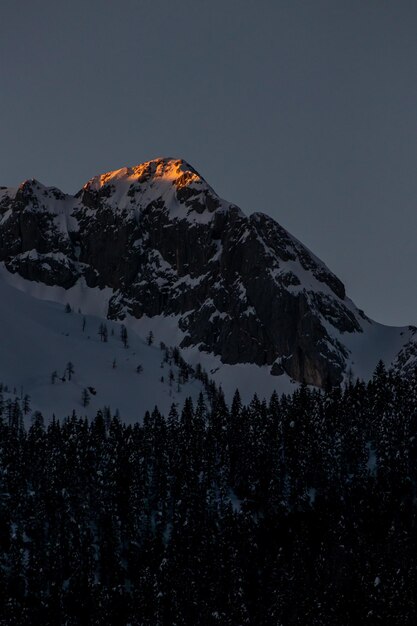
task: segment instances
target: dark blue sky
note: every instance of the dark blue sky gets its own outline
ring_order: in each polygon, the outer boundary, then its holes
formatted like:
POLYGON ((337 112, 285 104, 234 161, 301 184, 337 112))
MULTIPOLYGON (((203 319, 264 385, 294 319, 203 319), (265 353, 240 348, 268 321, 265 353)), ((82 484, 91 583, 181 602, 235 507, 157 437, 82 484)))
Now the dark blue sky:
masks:
POLYGON ((183 157, 195 166, 220 195, 240 205, 247 213, 260 210, 270 214, 322 258, 347 284, 348 294, 373 318, 391 324, 417 323, 417 176, 417 4, 413 1, 358 0, 340 1, 221 0, 85 1, 44 0, 25 2, 2 0, 0 7, 0 184, 13 185, 30 176, 73 193, 92 175, 159 156, 183 157))

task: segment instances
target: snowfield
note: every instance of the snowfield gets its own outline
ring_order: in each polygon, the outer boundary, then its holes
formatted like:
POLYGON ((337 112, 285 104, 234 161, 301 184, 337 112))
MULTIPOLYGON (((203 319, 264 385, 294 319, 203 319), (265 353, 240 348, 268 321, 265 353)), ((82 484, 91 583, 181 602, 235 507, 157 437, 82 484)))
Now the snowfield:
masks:
MULTIPOLYGON (((146 410, 152 410, 157 403, 161 411, 167 412, 173 402, 182 402, 187 395, 196 399, 203 388, 197 379, 180 385, 180 391, 177 383, 178 369, 174 364, 163 363, 164 353, 160 350, 158 338, 151 347, 137 334, 128 330, 128 349, 125 348, 120 337, 121 324, 108 321, 92 313, 93 301, 98 308, 105 306, 106 293, 94 290, 93 294, 87 292, 83 300, 81 290, 73 289, 66 300, 74 309, 68 314, 63 303, 46 300, 44 292, 40 300, 9 284, 1 273, 0 282, 0 380, 14 394, 19 396, 30 395, 32 410, 40 410, 46 419, 68 416, 74 410, 80 415, 93 416, 98 409, 109 406, 114 413, 117 409, 125 421, 141 421, 146 410), (90 404, 84 408, 82 401, 83 389, 92 387, 97 394, 90 393, 90 404), (108 342, 103 342, 98 333, 100 325, 104 321, 108 331, 108 342), (69 381, 66 368, 70 361, 74 366, 74 374, 69 381), (169 369, 173 370, 175 380, 169 385, 169 369), (50 381, 54 371, 58 372, 55 384, 50 381), (137 373, 137 366, 142 366, 143 372, 137 373)), ((52 288, 52 295, 65 302, 65 289, 52 288)))

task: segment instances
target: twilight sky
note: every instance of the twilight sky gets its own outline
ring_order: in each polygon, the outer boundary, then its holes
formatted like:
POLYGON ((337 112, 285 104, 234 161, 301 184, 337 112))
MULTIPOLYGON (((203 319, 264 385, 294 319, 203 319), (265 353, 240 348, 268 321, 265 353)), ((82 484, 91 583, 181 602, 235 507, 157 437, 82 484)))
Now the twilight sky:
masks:
POLYGON ((28 2, 0 1, 0 185, 14 185, 31 176, 72 194, 93 175, 160 156, 182 157, 189 161, 221 196, 239 205, 246 212, 261 211, 270 214, 304 243, 343 280, 352 299, 374 319, 389 324, 417 324, 417 34, 417 5, 415 0, 210 0, 82 0, 32 0, 28 2))

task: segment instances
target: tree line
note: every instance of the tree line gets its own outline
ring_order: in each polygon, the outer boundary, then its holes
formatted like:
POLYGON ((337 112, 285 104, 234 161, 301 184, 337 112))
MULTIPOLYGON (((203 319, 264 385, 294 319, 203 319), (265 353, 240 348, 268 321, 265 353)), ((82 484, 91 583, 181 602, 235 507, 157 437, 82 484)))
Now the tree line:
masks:
POLYGON ((91 422, 76 414, 45 424, 41 413, 33 413, 31 427, 25 428, 21 401, 0 399, 0 624, 77 624, 187 625, 191 624, 328 626, 358 624, 417 624, 417 374, 404 379, 380 364, 369 384, 358 381, 320 392, 303 385, 291 395, 274 395, 266 402, 255 396, 247 406, 242 403, 238 391, 229 407, 220 389, 211 387, 194 403, 188 398, 181 409, 174 405, 166 417, 157 408, 145 415, 142 423, 126 425, 106 407, 91 422))

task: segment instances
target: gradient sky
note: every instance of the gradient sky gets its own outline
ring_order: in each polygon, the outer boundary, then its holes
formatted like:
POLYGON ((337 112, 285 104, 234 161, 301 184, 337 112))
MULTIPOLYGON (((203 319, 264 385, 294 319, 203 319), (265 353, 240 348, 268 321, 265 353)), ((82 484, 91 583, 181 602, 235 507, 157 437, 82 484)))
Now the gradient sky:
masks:
POLYGON ((350 297, 373 318, 388 324, 417 324, 417 175, 417 2, 400 0, 288 1, 272 0, 170 0, 32 0, 28 2, 0 0, 0 185, 14 185, 31 176, 72 194, 93 175, 160 156, 182 157, 189 161, 220 194, 249 213, 258 210, 271 215, 319 256, 345 283, 350 297))

